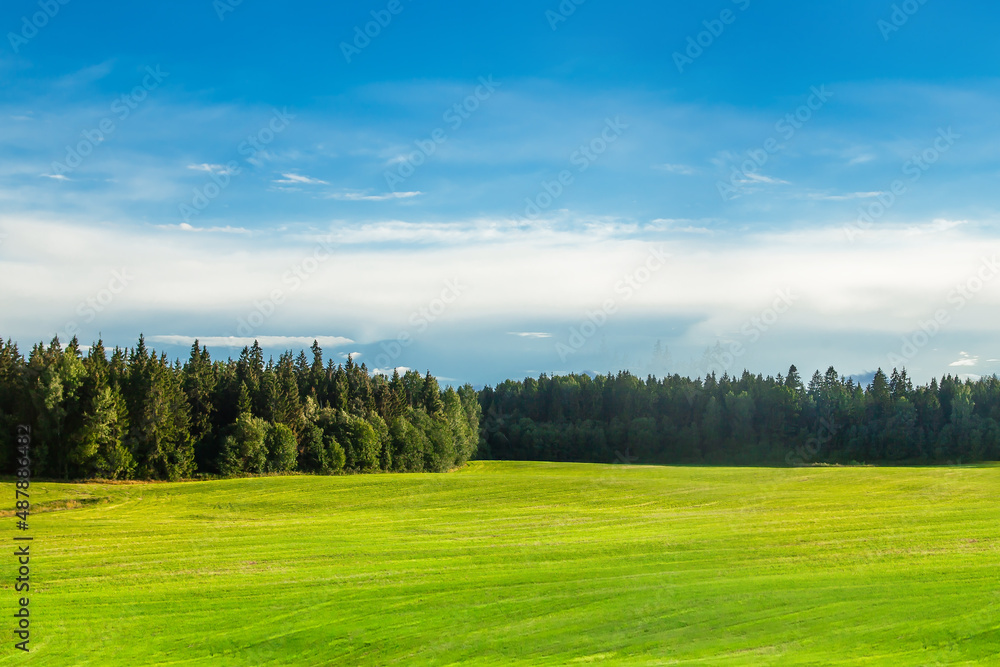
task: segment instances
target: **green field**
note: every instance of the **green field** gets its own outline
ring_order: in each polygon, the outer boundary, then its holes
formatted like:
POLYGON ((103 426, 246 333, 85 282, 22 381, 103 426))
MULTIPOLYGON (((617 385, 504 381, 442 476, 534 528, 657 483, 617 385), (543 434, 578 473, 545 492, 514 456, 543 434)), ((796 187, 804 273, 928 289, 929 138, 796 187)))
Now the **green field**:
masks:
MULTIPOLYGON (((326 477, 296 476, 166 484, 32 484, 32 652, 25 656, 8 638, 0 651, 0 664, 79 665, 381 665, 510 664, 887 665, 1000 664, 1000 467, 747 469, 608 466, 566 464, 474 463, 455 473, 326 477)), ((1 558, 4 616, 13 628, 15 557, 1 558)), ((1 493, 13 505, 13 484, 6 482, 1 493)), ((15 519, 7 511, 9 545, 15 519)))

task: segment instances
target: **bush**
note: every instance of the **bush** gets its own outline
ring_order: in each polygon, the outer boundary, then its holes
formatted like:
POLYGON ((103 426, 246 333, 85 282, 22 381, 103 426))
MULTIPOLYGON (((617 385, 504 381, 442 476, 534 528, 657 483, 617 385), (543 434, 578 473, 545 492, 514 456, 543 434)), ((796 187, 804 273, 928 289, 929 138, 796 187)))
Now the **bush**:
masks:
POLYGON ((267 422, 248 413, 242 413, 232 427, 232 432, 224 439, 219 467, 221 474, 227 476, 245 473, 263 473, 267 466, 267 450, 265 439, 268 428, 267 422))
POLYGON ((283 472, 295 470, 297 462, 298 446, 294 434, 290 428, 283 424, 268 424, 265 440, 267 455, 267 472, 283 472))

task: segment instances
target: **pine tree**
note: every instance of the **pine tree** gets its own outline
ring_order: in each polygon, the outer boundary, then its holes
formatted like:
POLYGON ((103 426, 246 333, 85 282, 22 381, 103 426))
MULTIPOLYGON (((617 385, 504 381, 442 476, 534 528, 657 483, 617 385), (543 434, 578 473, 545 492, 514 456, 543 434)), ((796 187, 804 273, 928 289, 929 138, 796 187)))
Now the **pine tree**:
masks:
POLYGON ((207 347, 199 349, 199 340, 194 340, 188 360, 182 371, 182 381, 185 394, 190 408, 191 420, 190 429, 197 455, 210 446, 209 442, 212 437, 212 420, 214 411, 213 396, 217 384, 207 347))
POLYGON ((253 413, 252 401, 250 393, 245 381, 240 384, 239 398, 237 404, 237 414, 242 415, 247 414, 252 415, 253 413))
POLYGON ((27 393, 25 382, 25 362, 16 345, 9 339, 5 342, 0 338, 0 470, 14 470, 16 430, 18 424, 26 423, 28 419, 27 408, 25 400, 27 393))
MULTIPOLYGON (((190 409, 182 387, 180 375, 167 363, 166 358, 149 357, 143 353, 134 353, 133 357, 142 365, 139 377, 133 380, 133 390, 137 392, 129 409, 130 425, 128 441, 137 465, 136 474, 143 478, 175 480, 192 473, 195 468, 193 443, 190 431, 190 409)), ((136 369, 130 369, 135 375, 136 369)))
POLYGON ((444 406, 441 398, 441 392, 436 379, 428 370, 422 384, 420 404, 427 413, 432 416, 437 416, 441 415, 444 406))
POLYGON ((795 365, 791 365, 785 378, 785 386, 800 394, 804 391, 803 385, 798 370, 795 365))

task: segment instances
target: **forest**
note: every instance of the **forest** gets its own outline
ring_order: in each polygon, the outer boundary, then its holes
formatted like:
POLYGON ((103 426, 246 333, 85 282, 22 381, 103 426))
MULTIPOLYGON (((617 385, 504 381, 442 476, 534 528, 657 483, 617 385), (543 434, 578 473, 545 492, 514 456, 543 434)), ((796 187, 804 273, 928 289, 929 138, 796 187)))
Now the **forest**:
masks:
POLYGON ((505 382, 479 392, 483 418, 479 456, 492 459, 673 464, 797 465, 821 463, 953 463, 1000 459, 1000 380, 993 376, 971 381, 949 376, 915 388, 905 370, 877 371, 869 385, 863 386, 829 368, 823 375, 817 371, 805 386, 794 365, 785 376, 765 377, 744 372, 739 378, 726 375, 694 380, 678 376, 641 379, 626 372, 607 376, 567 375, 505 382))
POLYGON ((134 348, 107 350, 100 340, 83 352, 77 340, 36 344, 25 358, 14 343, 0 341, 0 471, 13 472, 17 424, 32 426, 32 467, 35 475, 57 479, 174 480, 181 478, 291 472, 444 472, 473 459, 666 464, 793 465, 828 463, 952 463, 1000 459, 1000 380, 993 376, 973 381, 949 376, 915 388, 905 370, 878 371, 866 387, 829 369, 804 384, 795 366, 776 377, 750 374, 692 379, 677 375, 643 380, 627 372, 597 376, 577 374, 510 380, 477 391, 471 386, 441 388, 432 373, 374 374, 350 357, 336 365, 314 341, 310 354, 287 352, 266 361, 258 343, 243 349, 238 359, 216 360, 196 340, 184 364, 148 349, 142 336, 134 348))
POLYGON ((36 344, 25 359, 14 343, 0 341, 0 470, 13 471, 16 425, 32 426, 32 473, 48 478, 173 480, 200 475, 229 476, 297 471, 321 473, 392 471, 400 472, 445 471, 462 464, 476 453, 479 437, 479 410, 476 392, 470 387, 441 389, 434 376, 410 371, 390 377, 370 374, 364 364, 324 362, 322 350, 314 341, 311 361, 303 350, 296 358, 291 351, 266 362, 258 343, 244 349, 237 360, 213 361, 207 349, 195 342, 184 365, 148 349, 142 336, 134 348, 107 350, 99 340, 83 354, 75 338, 64 348, 56 337, 49 345, 36 344))

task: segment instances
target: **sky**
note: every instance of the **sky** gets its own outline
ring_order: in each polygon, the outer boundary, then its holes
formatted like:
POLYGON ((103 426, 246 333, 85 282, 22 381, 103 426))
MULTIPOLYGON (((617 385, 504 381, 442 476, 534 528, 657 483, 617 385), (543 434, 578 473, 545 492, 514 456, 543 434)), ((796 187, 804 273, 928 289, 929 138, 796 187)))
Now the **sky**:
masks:
POLYGON ((434 4, 411 0, 342 3, 187 0, 159 3, 7 0, 0 15, 0 333, 25 348, 53 337, 131 347, 142 332, 150 346, 183 360, 195 338, 223 359, 257 338, 269 356, 307 347, 315 338, 335 361, 352 355, 373 370, 429 369, 446 383, 494 384, 505 379, 570 372, 661 374, 783 373, 794 363, 805 377, 832 365, 845 376, 904 367, 920 383, 948 373, 977 378, 1000 370, 1000 215, 1000 84, 995 33, 1000 7, 959 0, 845 0, 834 4, 752 0, 612 3, 598 0, 434 4))

